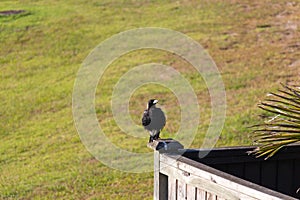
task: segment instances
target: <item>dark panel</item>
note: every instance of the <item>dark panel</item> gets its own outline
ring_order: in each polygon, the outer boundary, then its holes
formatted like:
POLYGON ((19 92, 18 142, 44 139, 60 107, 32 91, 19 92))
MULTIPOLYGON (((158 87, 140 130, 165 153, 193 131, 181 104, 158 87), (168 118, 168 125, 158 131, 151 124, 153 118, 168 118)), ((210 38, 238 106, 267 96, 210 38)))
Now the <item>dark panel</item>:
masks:
MULTIPOLYGON (((228 180, 245 186, 259 191, 278 198, 279 199, 283 199, 287 200, 289 199, 293 199, 295 198, 290 198, 290 196, 285 195, 264 187, 250 182, 238 177, 231 175, 227 173, 224 173, 218 170, 201 163, 200 163, 184 157, 180 157, 176 159, 179 161, 177 162, 182 162, 184 163, 200 169, 212 174, 214 174, 228 180)), ((233 167, 228 165, 228 169, 233 169, 231 168, 233 167)), ((231 185, 228 185, 228 187, 231 187, 231 185)))
POLYGON ((240 178, 244 178, 244 165, 243 163, 239 163, 237 164, 228 164, 227 166, 227 170, 226 172, 232 175, 236 176, 240 178))
POLYGON ((253 150, 253 147, 238 147, 232 148, 228 147, 230 148, 217 148, 210 151, 201 149, 202 150, 190 149, 186 150, 183 154, 183 156, 191 159, 195 161, 201 162, 207 164, 229 163, 242 162, 250 160, 248 159, 253 159, 253 156, 248 156, 247 151, 253 150))
POLYGON ((220 155, 220 157, 206 157, 197 161, 208 165, 217 164, 226 164, 230 163, 235 164, 241 164, 247 162, 257 162, 258 160, 258 159, 251 155, 246 154, 246 152, 245 152, 239 156, 226 156, 220 155))
POLYGON ((159 173, 159 199, 166 200, 168 199, 168 176, 164 175, 166 174, 159 173))
POLYGON ((217 164, 213 165, 209 165, 212 167, 216 169, 220 170, 224 172, 227 172, 228 166, 229 165, 223 164, 217 164))
POLYGON ((292 193, 291 195, 299 199, 300 199, 300 192, 297 193, 297 191, 300 187, 300 160, 296 160, 294 161, 293 172, 294 170, 293 175, 293 182, 292 193))
POLYGON ((300 199, 300 193, 296 195, 296 191, 300 188, 300 145, 291 145, 283 148, 274 156, 264 161, 264 157, 260 158, 256 158, 252 155, 248 155, 246 151, 251 151, 255 147, 240 147, 216 148, 211 150, 195 149, 182 150, 183 156, 195 161, 222 171, 266 187, 300 199), (205 157, 200 157, 205 153, 205 157), (201 151, 203 154, 199 154, 201 151))
MULTIPOLYGON (((249 162, 253 162, 262 161, 265 159, 263 158, 256 158, 252 155, 248 155, 247 151, 248 152, 251 151, 255 147, 228 147, 226 148, 216 148, 211 150, 199 149, 186 149, 182 151, 184 157, 186 157, 198 162, 201 162, 209 165, 211 164, 232 163, 249 162), (204 157, 202 156, 205 155, 204 157)), ((289 160, 300 159, 300 145, 293 145, 282 148, 277 154, 276 154, 272 157, 267 160, 289 160)))
POLYGON ((281 160, 283 161, 278 161, 278 167, 277 186, 277 190, 280 192, 291 195, 291 194, 295 192, 292 191, 293 184, 292 182, 293 180, 293 161, 291 160, 281 160))
POLYGON ((260 166, 260 162, 253 162, 249 163, 245 163, 245 180, 247 180, 257 184, 260 184, 260 174, 261 170, 260 166))
POLYGON ((266 160, 268 161, 261 162, 261 185, 271 189, 276 190, 277 186, 277 161, 270 161, 266 160))

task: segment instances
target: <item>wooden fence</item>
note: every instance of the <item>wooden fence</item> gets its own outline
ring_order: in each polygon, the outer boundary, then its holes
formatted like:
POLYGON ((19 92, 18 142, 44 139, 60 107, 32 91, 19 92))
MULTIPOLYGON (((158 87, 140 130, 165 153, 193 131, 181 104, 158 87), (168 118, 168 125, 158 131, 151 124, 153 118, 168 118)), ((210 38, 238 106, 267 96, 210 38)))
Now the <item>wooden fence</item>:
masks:
POLYGON ((245 200, 255 200, 259 199, 264 200, 292 200, 299 199, 300 195, 296 192, 300 185, 300 146, 291 146, 284 149, 277 155, 267 161, 249 156, 246 152, 253 149, 253 147, 219 148, 211 151, 192 149, 183 149, 168 151, 164 148, 160 151, 154 151, 154 200, 160 200, 222 200, 226 199, 231 200, 236 200, 240 199, 245 200), (208 155, 203 158, 199 158, 199 153, 204 153, 208 155))

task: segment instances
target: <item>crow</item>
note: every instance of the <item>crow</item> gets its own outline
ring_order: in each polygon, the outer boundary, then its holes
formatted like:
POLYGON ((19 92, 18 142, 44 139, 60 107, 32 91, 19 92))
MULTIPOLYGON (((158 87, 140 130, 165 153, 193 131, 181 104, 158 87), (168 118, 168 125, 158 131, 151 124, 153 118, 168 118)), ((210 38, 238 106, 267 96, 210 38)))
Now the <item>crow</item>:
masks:
POLYGON ((158 102, 158 100, 154 99, 150 99, 152 100, 149 100, 147 105, 147 109, 145 110, 144 111, 142 119, 142 124, 146 130, 148 130, 150 134, 149 143, 153 142, 153 140, 155 140, 159 139, 159 135, 161 130, 162 130, 166 123, 166 119, 164 114, 163 111, 155 106, 158 102))

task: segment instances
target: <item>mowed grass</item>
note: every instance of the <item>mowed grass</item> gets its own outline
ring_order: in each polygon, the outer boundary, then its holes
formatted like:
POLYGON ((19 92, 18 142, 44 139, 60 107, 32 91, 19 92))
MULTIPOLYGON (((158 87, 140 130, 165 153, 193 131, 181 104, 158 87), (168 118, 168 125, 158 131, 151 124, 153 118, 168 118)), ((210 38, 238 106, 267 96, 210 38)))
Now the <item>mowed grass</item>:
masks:
MULTIPOLYGON (((299 82, 300 67, 299 20, 300 2, 276 0, 268 1, 221 1, 217 0, 207 1, 102 1, 93 0, 37 1, 32 0, 16 1, 3 0, 0 4, 0 11, 23 9, 24 13, 8 16, 0 16, 0 134, 1 138, 0 153, 0 199, 152 199, 153 187, 153 173, 133 174, 111 169, 95 159, 82 144, 73 122, 72 111, 72 93, 77 71, 88 54, 96 45, 115 34, 134 28, 145 27, 158 27, 169 28, 184 33, 202 44, 216 62, 222 76, 227 94, 227 114, 225 124, 217 146, 252 145, 247 127, 261 120, 256 104, 265 97, 266 93, 279 87, 279 83, 299 82)), ((188 80, 196 92, 200 105, 201 119, 197 133, 190 148, 200 148, 210 121, 210 97, 202 77, 186 62, 172 54, 155 50, 141 50, 124 55, 110 66, 99 83, 96 95, 96 109, 99 122, 109 139, 115 144, 126 150, 134 152, 149 152, 146 146, 148 139, 146 131, 144 138, 136 138, 123 133, 114 122, 110 106, 111 95, 115 84, 124 73, 138 65, 151 62, 157 62, 174 67, 178 71, 188 80)), ((161 100, 161 104, 168 115, 168 123, 161 137, 174 137, 180 122, 180 111, 177 99, 169 89, 155 85, 146 85, 135 91, 130 100, 130 112, 134 121, 138 124, 146 101, 150 98, 155 97, 161 100)))

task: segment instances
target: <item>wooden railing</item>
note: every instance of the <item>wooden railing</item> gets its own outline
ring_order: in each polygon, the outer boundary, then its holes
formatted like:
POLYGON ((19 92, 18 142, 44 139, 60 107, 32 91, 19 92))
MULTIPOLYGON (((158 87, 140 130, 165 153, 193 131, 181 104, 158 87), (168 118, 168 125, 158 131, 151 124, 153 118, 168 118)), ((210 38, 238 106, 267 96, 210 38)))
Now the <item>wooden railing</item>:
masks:
POLYGON ((226 199, 231 200, 237 200, 241 199, 250 200, 255 200, 259 199, 266 200, 295 200, 295 198, 286 195, 245 180, 211 167, 198 161, 193 160, 181 155, 186 151, 179 142, 172 140, 159 140, 147 146, 155 150, 154 155, 154 200, 161 200, 222 200, 226 199))

